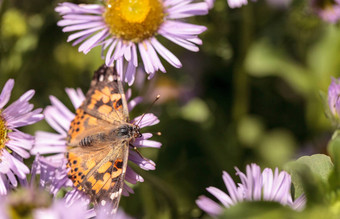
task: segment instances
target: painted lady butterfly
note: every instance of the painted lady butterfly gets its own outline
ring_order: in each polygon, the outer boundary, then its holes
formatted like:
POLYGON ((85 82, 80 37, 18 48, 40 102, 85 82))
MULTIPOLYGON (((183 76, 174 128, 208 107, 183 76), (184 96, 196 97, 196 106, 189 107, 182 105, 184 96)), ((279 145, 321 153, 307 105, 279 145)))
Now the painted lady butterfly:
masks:
POLYGON ((130 143, 136 138, 141 136, 139 126, 128 123, 129 119, 129 114, 126 100, 122 84, 114 68, 103 65, 96 71, 92 80, 90 88, 82 105, 77 109, 75 118, 71 123, 67 138, 68 152, 66 156, 68 160, 67 167, 70 168, 68 175, 77 189, 86 193, 90 198, 91 202, 97 205, 105 205, 109 202, 112 206, 113 212, 117 210, 124 184, 125 173, 127 166, 130 143))

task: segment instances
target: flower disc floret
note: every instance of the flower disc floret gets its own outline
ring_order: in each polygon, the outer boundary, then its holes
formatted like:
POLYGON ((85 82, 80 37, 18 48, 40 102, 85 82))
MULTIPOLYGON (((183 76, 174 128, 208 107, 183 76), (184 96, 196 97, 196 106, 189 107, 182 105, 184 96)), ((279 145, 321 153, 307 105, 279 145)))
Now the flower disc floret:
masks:
POLYGON ((163 22, 164 16, 162 4, 157 0, 122 0, 118 1, 114 0, 110 0, 107 2, 106 9, 104 15, 104 19, 108 26, 111 34, 115 36, 124 40, 135 42, 140 42, 151 37, 155 35, 160 26, 163 22))
POLYGON ((8 140, 7 135, 8 130, 5 124, 5 120, 0 116, 0 150, 4 148, 5 146, 6 141, 8 140))

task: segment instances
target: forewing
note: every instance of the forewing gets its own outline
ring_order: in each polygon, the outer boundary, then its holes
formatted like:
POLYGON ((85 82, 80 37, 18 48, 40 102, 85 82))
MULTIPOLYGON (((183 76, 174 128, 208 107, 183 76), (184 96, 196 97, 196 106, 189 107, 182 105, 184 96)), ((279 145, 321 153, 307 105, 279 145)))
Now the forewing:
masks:
POLYGON ((120 81, 116 71, 113 67, 108 67, 104 64, 95 72, 89 90, 86 95, 86 97, 81 106, 77 109, 75 118, 71 123, 67 138, 68 146, 78 146, 81 140, 90 135, 101 132, 106 127, 114 128, 114 125, 118 125, 128 120, 128 113, 126 100, 121 81, 120 81))
POLYGON ((128 115, 125 96, 121 82, 116 72, 115 68, 103 65, 96 71, 92 80, 90 88, 86 95, 86 98, 84 102, 81 107, 85 112, 97 118, 99 118, 113 124, 119 124, 128 120, 128 115))

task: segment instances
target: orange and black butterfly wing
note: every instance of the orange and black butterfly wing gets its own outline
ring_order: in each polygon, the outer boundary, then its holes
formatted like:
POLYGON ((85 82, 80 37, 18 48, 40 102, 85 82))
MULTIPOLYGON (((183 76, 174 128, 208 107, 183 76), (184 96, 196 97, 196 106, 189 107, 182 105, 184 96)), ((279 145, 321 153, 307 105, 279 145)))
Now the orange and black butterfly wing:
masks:
POLYGON ((103 120, 113 124, 124 122, 128 121, 128 116, 127 105, 122 85, 115 68, 103 65, 96 71, 92 80, 90 88, 86 95, 86 99, 81 107, 85 112, 95 117, 103 120))
POLYGON ((117 210, 123 187, 128 157, 128 147, 127 143, 120 142, 120 146, 118 143, 110 146, 111 150, 105 153, 108 147, 101 147, 98 151, 91 150, 91 152, 85 151, 83 147, 78 147, 71 150, 66 154, 69 161, 67 165, 70 169, 68 176, 72 181, 78 190, 82 191, 89 195, 91 201, 97 205, 110 205, 113 212, 117 210))
POLYGON ((72 122, 68 132, 67 141, 69 146, 75 146, 79 145, 80 141, 90 134, 97 133, 99 128, 109 127, 112 128, 112 125, 118 125, 128 120, 128 115, 125 96, 120 80, 114 68, 103 65, 95 72, 88 92, 87 91, 86 97, 81 106, 77 109, 75 118, 72 122))
POLYGON ((67 168, 69 168, 68 177, 72 180, 73 184, 78 190, 85 191, 85 193, 88 193, 83 186, 84 182, 88 180, 89 176, 93 174, 92 172, 98 169, 97 163, 98 164, 106 157, 108 153, 105 147, 97 148, 95 149, 91 147, 76 147, 71 149, 67 152, 66 157, 68 159, 67 168))
POLYGON ((123 192, 124 185, 124 181, 126 172, 128 157, 128 147, 127 143, 122 143, 121 148, 121 153, 122 157, 117 158, 110 160, 113 164, 112 168, 107 171, 111 171, 111 177, 109 182, 106 182, 111 184, 111 185, 100 190, 96 197, 97 198, 96 203, 97 203, 103 206, 109 206, 109 208, 112 211, 107 213, 114 213, 117 211, 122 192, 123 192))

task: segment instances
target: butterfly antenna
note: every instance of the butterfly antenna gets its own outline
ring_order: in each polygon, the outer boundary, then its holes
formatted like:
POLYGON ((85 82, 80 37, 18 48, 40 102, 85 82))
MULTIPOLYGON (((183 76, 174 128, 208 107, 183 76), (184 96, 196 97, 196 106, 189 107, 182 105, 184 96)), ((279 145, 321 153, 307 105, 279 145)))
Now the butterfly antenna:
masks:
POLYGON ((146 112, 142 114, 141 118, 136 122, 133 122, 138 126, 148 111, 150 110, 157 100, 159 100, 160 96, 159 93, 154 100, 150 105, 146 111, 146 112))

